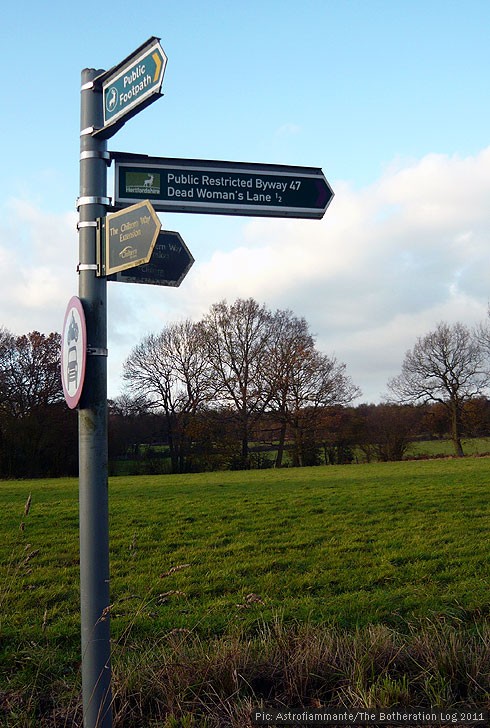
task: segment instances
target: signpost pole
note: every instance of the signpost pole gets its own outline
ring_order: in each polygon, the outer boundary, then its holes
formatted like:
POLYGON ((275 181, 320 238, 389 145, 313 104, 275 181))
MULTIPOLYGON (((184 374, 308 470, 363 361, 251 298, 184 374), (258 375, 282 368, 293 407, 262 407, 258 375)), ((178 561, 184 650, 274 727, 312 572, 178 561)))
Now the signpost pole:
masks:
POLYGON ((97 219, 106 215, 107 197, 107 142, 92 136, 93 130, 103 126, 102 92, 94 87, 93 80, 103 72, 86 68, 82 73, 81 100, 80 171, 80 196, 77 203, 79 214, 79 295, 85 312, 87 332, 87 360, 85 382, 79 408, 79 481, 82 680, 84 728, 112 728, 111 668, 110 663, 108 486, 107 427, 107 334, 106 277, 97 277, 96 253, 97 219))
POLYGON ((114 273, 116 280, 178 286, 194 261, 178 233, 166 232, 158 242, 159 221, 154 210, 239 215, 322 218, 334 194, 320 169, 244 163, 154 158, 107 152, 107 141, 127 120, 158 98, 167 59, 156 37, 151 38, 110 71, 82 70, 81 105, 79 222, 79 297, 68 304, 74 318, 63 326, 63 342, 68 346, 65 378, 67 404, 72 407, 79 405, 79 474, 82 685, 84 728, 112 728, 112 709, 110 635, 107 396, 107 274, 114 273), (116 160, 116 186, 115 203, 127 209, 107 218, 107 167, 111 157, 116 160), (106 261, 103 268, 98 224, 104 217, 109 228, 106 261), (85 320, 86 352, 76 348, 75 313, 80 324, 85 320), (82 361, 85 378, 78 380, 78 365, 82 361), (141 251, 135 243, 139 236, 144 246, 141 251))

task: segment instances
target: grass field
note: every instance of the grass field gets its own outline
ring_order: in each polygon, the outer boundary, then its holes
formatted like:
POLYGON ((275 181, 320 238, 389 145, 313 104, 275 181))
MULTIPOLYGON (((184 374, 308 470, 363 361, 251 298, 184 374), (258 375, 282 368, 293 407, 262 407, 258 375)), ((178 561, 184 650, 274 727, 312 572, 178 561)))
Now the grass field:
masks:
MULTIPOLYGON (((455 665, 432 676, 427 666, 424 692, 410 693, 416 682, 408 668, 394 679, 388 671, 374 672, 372 657, 367 662, 363 687, 350 695, 353 701, 385 703, 414 699, 459 703, 467 693, 469 703, 489 707, 489 677, 473 678, 479 689, 473 695, 468 676, 480 660, 490 659, 488 620, 489 588, 490 460, 485 457, 414 462, 173 476, 118 477, 110 480, 111 591, 115 673, 121 726, 198 725, 195 711, 185 713, 196 694, 196 665, 206 665, 206 681, 216 655, 222 668, 234 655, 245 672, 246 655, 256 670, 282 643, 284 650, 273 659, 293 663, 306 640, 338 655, 342 640, 352 640, 349 664, 354 671, 353 654, 377 655, 376 645, 399 655, 425 640, 427 650, 443 638, 446 663, 457 644, 475 660, 466 670, 467 689, 457 694, 445 682, 455 665), (194 688, 172 703, 168 694, 158 702, 154 693, 156 665, 165 666, 178 654, 178 664, 194 660, 194 688), (153 695, 153 704, 147 708, 144 695, 153 695), (372 688, 383 678, 384 692, 372 688), (150 714, 161 722, 151 723, 150 714)), ((1 646, 0 721, 4 714, 7 726, 46 725, 77 725, 79 681, 78 502, 77 480, 0 482, 0 631, 1 646), (24 506, 31 493, 30 513, 24 516, 24 506), (51 696, 43 708, 41 695, 51 696)), ((220 677, 221 688, 240 697, 242 709, 247 700, 278 700, 272 687, 241 691, 220 677)), ((291 699, 299 703, 310 695, 303 678, 294 690, 288 680, 291 699)), ((330 673, 328 695, 346 695, 346 672, 333 694, 330 673)), ((213 721, 213 711, 199 725, 232 724, 213 721)), ((325 701, 325 685, 312 691, 325 701)), ((220 697, 217 715, 227 701, 220 697)), ((322 671, 318 663, 310 676, 322 671)))
MULTIPOLYGON (((450 439, 439 439, 423 441, 419 441, 411 443, 406 454, 406 459, 417 457, 437 457, 454 456, 454 445, 450 439)), ((465 455, 488 455, 490 452, 490 438, 486 437, 478 438, 462 438, 462 445, 465 455)))

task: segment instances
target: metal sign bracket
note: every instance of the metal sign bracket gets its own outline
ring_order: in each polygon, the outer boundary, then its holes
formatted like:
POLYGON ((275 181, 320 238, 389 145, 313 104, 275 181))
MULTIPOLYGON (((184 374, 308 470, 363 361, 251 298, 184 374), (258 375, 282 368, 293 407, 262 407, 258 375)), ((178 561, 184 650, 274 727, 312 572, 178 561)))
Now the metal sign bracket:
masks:
POLYGON ((100 356, 107 357, 108 355, 108 349, 106 348, 102 348, 87 346, 87 355, 94 356, 100 356))

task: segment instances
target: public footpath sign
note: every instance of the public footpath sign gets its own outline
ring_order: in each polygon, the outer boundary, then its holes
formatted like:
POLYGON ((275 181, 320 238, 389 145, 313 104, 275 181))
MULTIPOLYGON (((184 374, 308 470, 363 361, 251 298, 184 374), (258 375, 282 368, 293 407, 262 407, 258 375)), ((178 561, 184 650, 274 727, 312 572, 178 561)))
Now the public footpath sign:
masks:
POLYGON ((105 253, 102 257, 101 274, 107 275, 142 265, 150 261, 161 227, 161 223, 150 202, 145 200, 106 217, 103 223, 105 246, 105 253))
POLYGON ((108 279, 119 282, 147 284, 165 286, 178 287, 184 279, 194 262, 193 257, 179 233, 172 231, 162 231, 159 235, 149 263, 129 270, 123 270, 108 279))
POLYGON ((321 219, 333 197, 333 192, 320 168, 231 162, 147 157, 143 156, 112 152, 111 156, 115 161, 115 207, 121 207, 143 198, 150 199, 156 211, 164 211, 254 216, 285 217, 321 219))
POLYGON ((87 344, 87 337, 85 316, 81 301, 78 297, 74 296, 69 301, 65 314, 62 337, 61 362, 62 381, 64 396, 69 408, 74 409, 78 405, 83 388, 85 376, 87 344))
POLYGON ((161 96, 160 91, 167 62, 167 58, 161 46, 158 38, 153 37, 113 68, 98 77, 97 82, 102 85, 103 101, 103 112, 104 128, 95 133, 103 137, 111 136, 119 127, 108 129, 118 122, 125 121, 161 96))

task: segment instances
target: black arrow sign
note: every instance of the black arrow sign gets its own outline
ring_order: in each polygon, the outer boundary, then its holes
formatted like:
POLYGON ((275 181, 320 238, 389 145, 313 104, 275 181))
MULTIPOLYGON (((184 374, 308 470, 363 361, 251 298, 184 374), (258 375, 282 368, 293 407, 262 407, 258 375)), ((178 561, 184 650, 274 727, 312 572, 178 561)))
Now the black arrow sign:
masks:
POLYGON ((115 171, 115 206, 121 209, 141 198, 150 199, 156 211, 165 211, 236 215, 322 219, 325 212, 334 194, 320 168, 233 162, 160 158, 112 152, 111 157, 116 160, 115 171))
POLYGON ((107 278, 112 281, 178 287, 195 261, 179 233, 172 231, 161 231, 158 237, 149 263, 135 268, 121 271, 107 278))

